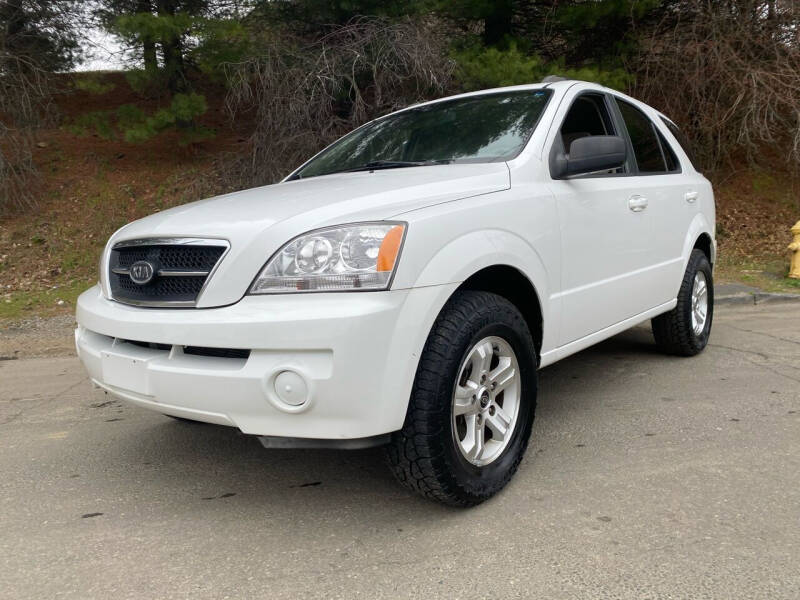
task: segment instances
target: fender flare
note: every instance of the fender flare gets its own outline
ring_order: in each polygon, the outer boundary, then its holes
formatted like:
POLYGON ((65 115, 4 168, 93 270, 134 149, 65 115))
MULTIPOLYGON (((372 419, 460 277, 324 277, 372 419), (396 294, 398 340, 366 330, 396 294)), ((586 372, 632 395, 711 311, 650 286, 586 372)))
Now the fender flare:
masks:
POLYGON ((715 265, 716 261, 717 249, 713 229, 707 220, 704 214, 698 213, 694 218, 690 224, 685 238, 681 256, 683 257, 682 266, 685 271, 691 252, 700 236, 704 234, 708 235, 712 239, 711 248, 711 263, 715 265))
MULTIPOLYGON (((552 276, 548 271, 540 254, 527 240, 512 232, 500 228, 469 232, 456 238, 447 243, 432 256, 421 270, 412 287, 416 288, 446 284, 461 284, 473 275, 486 268, 498 266, 505 266, 513 268, 529 281, 536 295, 542 318, 542 347, 548 347, 556 342, 558 318, 551 301, 552 287, 550 283, 552 276)), ((450 296, 449 294, 431 311, 437 316, 450 296)))
POLYGON ((506 230, 492 229, 467 233, 452 240, 438 250, 421 270, 412 287, 419 287, 449 283, 461 283, 482 269, 494 266, 509 266, 515 268, 529 280, 537 294, 544 317, 548 303, 549 295, 548 275, 544 262, 538 252, 522 237, 506 230))

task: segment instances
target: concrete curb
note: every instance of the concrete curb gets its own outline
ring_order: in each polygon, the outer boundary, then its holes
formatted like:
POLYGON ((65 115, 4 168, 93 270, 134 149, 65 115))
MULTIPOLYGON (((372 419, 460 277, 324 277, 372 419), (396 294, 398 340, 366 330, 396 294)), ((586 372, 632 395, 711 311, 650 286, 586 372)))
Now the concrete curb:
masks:
POLYGON ((715 305, 721 304, 724 305, 756 305, 770 303, 785 303, 800 302, 800 294, 778 293, 757 292, 755 293, 745 293, 717 296, 715 296, 714 301, 715 305))

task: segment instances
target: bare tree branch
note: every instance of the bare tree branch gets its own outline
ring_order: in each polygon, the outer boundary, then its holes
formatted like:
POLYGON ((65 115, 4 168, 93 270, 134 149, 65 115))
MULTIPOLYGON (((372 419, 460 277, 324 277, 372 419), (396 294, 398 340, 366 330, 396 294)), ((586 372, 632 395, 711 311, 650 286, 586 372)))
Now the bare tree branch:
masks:
POLYGON ((743 154, 756 163, 763 157, 766 161, 783 160, 790 169, 800 168, 800 53, 798 2, 732 1, 724 4, 707 0, 684 0, 677 3, 661 22, 640 40, 640 52, 627 67, 637 75, 634 94, 657 107, 678 122, 695 141, 702 160, 707 167, 714 168, 743 154))
POLYGON ((240 188, 274 182, 341 135, 371 119, 411 103, 441 95, 449 89, 454 65, 447 56, 446 43, 433 27, 408 21, 390 22, 374 18, 360 18, 346 25, 335 27, 312 43, 286 32, 271 31, 266 34, 268 40, 259 55, 244 62, 228 65, 226 71, 230 91, 227 100, 227 107, 232 118, 245 111, 255 111, 255 128, 246 154, 224 162, 219 171, 225 188, 240 188))

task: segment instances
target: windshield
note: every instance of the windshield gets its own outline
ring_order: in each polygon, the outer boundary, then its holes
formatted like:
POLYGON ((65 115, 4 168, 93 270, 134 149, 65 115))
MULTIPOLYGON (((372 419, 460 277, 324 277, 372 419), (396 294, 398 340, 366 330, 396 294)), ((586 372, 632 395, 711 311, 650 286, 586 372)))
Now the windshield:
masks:
POLYGON ((471 96, 422 106, 387 116, 367 124, 340 139, 309 162, 293 175, 292 179, 311 177, 346 171, 367 170, 465 162, 489 162, 510 160, 521 152, 531 135, 551 94, 550 90, 534 89, 471 96))

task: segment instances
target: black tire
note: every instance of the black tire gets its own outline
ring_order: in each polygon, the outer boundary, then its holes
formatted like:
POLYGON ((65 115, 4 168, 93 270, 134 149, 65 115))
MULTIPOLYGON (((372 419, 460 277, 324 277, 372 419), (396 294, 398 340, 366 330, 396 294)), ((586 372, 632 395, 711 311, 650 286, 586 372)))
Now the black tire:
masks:
POLYGON ((488 292, 463 291, 455 293, 437 317, 423 350, 418 367, 403 428, 393 434, 387 449, 388 460, 396 477, 403 485, 428 498, 453 506, 473 506, 488 499, 504 487, 516 471, 527 446, 534 417, 537 389, 537 358, 533 340, 524 318, 514 305, 502 297, 488 292), (453 433, 452 400, 458 371, 467 354, 479 340, 489 336, 500 337, 511 346, 517 359, 520 377, 520 400, 518 416, 507 445, 493 461, 480 467, 471 464, 462 454, 453 433))
POLYGON ((714 295, 712 269, 707 257, 701 250, 694 249, 690 256, 677 298, 677 305, 673 310, 652 319, 652 330, 656 343, 660 349, 667 353, 680 356, 693 356, 701 352, 707 346, 713 319, 714 295), (692 294, 695 277, 698 272, 702 272, 705 276, 708 292, 708 308, 704 327, 698 334, 693 330, 692 319, 692 294))

